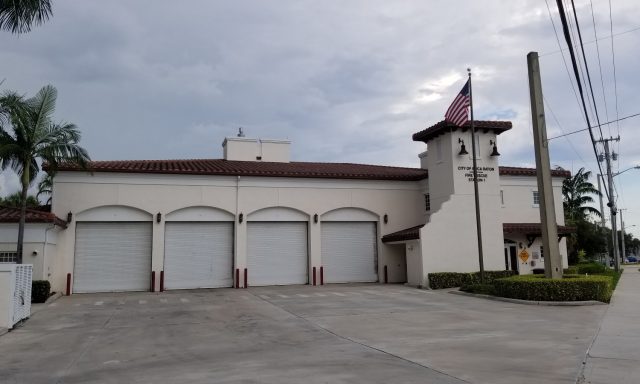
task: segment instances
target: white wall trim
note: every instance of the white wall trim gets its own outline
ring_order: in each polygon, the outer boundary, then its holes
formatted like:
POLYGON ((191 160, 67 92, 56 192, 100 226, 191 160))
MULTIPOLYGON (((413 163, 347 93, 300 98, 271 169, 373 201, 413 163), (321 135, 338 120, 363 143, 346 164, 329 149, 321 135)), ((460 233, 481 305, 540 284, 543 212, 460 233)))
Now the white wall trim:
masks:
POLYGON ((106 206, 101 206, 88 209, 75 214, 73 219, 76 221, 152 221, 154 215, 141 209, 128 206, 118 205, 108 205, 106 206))
POLYGON ((206 206, 193 206, 178 209, 166 214, 165 217, 166 221, 187 221, 191 222, 196 221, 235 221, 235 214, 219 208, 206 206))
POLYGON ((345 208, 340 208, 329 211, 321 215, 321 220, 324 221, 375 221, 375 222, 379 221, 379 215, 366 209, 353 207, 343 207, 345 208))
POLYGON ((303 212, 293 208, 285 207, 269 207, 267 208, 260 209, 250 213, 247 216, 247 221, 309 221, 309 215, 303 212))

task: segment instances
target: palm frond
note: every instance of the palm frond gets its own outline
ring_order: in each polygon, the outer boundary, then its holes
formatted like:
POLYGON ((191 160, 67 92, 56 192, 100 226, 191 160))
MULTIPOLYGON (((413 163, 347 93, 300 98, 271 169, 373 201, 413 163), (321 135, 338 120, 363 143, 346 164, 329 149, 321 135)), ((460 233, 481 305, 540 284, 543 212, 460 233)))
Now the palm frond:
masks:
POLYGON ((15 34, 25 33, 31 30, 32 25, 40 25, 47 21, 52 14, 52 9, 50 0, 4 0, 0 2, 0 29, 9 31, 15 34))

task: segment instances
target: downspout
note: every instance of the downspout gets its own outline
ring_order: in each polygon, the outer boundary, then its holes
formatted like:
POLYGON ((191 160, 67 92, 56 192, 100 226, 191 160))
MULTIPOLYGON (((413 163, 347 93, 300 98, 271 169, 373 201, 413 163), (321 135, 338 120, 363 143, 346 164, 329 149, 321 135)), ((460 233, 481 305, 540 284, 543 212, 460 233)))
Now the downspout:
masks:
MULTIPOLYGON (((46 255, 48 240, 48 232, 56 227, 55 223, 52 223, 51 226, 45 229, 45 233, 43 251, 43 269, 46 261, 46 255)), ((48 269, 47 271, 47 281, 49 276, 50 275, 48 269)))

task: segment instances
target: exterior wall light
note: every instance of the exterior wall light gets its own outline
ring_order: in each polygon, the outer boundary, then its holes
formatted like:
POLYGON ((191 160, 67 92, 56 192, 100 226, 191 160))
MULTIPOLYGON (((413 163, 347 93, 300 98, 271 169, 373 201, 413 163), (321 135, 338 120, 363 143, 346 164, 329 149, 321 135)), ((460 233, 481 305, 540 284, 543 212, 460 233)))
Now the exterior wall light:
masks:
POLYGON ((317 213, 315 215, 314 213, 313 220, 314 218, 314 223, 318 223, 319 217, 317 213))
POLYGON ((388 222, 388 214, 385 214, 383 218, 384 223, 387 224, 388 222))
POLYGON ((241 223, 243 222, 243 213, 240 213, 238 217, 238 222, 241 223))
POLYGON ((68 212, 67 217, 67 223, 70 223, 72 220, 73 216, 72 212, 68 212))
POLYGON ((490 140, 490 145, 494 146, 493 147, 492 154, 491 152, 490 156, 500 156, 500 155, 497 149, 497 142, 493 140, 490 140))
POLYGON ((457 155, 467 155, 468 153, 465 146, 464 142, 465 141, 460 138, 459 137, 458 143, 461 144, 461 148, 459 154, 457 155))
POLYGON ((161 222, 161 214, 159 211, 156 216, 156 222, 159 223, 161 222))

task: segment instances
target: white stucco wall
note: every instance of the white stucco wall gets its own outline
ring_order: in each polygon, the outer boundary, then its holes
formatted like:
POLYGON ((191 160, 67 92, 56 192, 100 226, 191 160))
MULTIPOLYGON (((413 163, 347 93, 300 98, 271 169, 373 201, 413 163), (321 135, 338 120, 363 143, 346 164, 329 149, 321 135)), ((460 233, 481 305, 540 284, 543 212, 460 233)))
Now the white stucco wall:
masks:
MULTIPOLYGON (((26 223, 25 230, 23 250, 23 264, 33 264, 33 280, 49 280, 55 267, 53 260, 55 261, 57 237, 61 228, 52 224, 40 223, 26 223)), ((15 252, 17 248, 18 230, 18 223, 0 223, 0 251, 11 252, 15 252)))
MULTIPOLYGON (((540 223, 540 218, 539 207, 533 204, 533 192, 538 190, 536 177, 501 175, 499 188, 503 191, 504 203, 501 210, 501 218, 504 223, 540 223)), ((555 176, 552 181, 554 194, 554 202, 557 224, 564 225, 564 219, 562 189, 562 185, 563 179, 555 176)))
MULTIPOLYGON (((53 212, 60 217, 65 217, 69 211, 73 213, 74 219, 67 229, 59 234, 58 245, 59 268, 53 278, 54 289, 62 290, 66 281, 66 274, 73 271, 76 220, 95 219, 94 213, 102 210, 103 215, 111 209, 126 217, 126 212, 140 211, 140 215, 153 220, 152 268, 158 279, 164 263, 164 223, 180 209, 196 207, 211 207, 233 216, 235 237, 234 267, 242 269, 246 267, 247 240, 246 222, 270 212, 264 208, 286 208, 302 213, 309 223, 309 268, 322 266, 320 245, 321 223, 313 223, 313 215, 318 214, 320 218, 325 214, 346 214, 335 211, 341 208, 356 208, 378 219, 378 263, 380 280, 386 264, 390 281, 402 281, 405 277, 398 267, 400 255, 397 250, 383 245, 379 239, 386 234, 420 224, 424 221, 423 210, 414 207, 424 207, 424 193, 426 182, 348 180, 215 176, 169 175, 98 173, 59 172, 54 181, 53 212), (160 223, 155 222, 157 213, 161 213, 162 219, 160 223), (384 214, 388 214, 388 224, 383 222, 384 214), (238 216, 243 213, 243 223, 239 223, 238 216)), ((280 211, 272 209, 271 214, 277 216, 280 211)))

